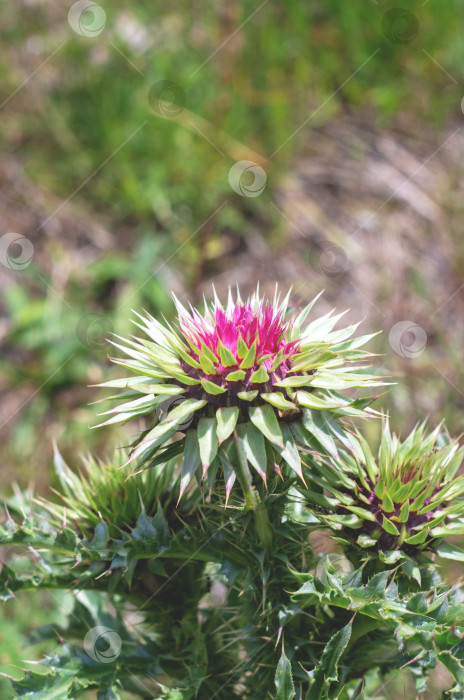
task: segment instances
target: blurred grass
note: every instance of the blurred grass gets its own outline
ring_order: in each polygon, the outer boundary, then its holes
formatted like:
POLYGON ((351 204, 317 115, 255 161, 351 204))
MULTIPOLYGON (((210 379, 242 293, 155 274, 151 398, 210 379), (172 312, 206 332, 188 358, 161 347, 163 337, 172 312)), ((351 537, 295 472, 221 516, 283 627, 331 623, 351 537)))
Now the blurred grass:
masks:
MULTIPOLYGON (((48 469, 52 437, 75 463, 77 453, 93 449, 101 453, 127 440, 126 434, 87 430, 95 419, 95 390, 86 387, 108 377, 106 336, 109 332, 128 333, 130 308, 170 314, 169 289, 196 299, 210 279, 234 283, 247 250, 257 262, 265 258, 261 241, 265 241, 286 284, 295 282, 287 259, 293 245, 284 213, 273 204, 290 188, 288 178, 313 143, 319 146, 320 128, 358 115, 364 121, 367 134, 397 125, 399 136, 421 135, 424 124, 436 133, 463 117, 460 108, 464 47, 461 34, 464 6, 456 0, 443 4, 402 1, 403 14, 391 21, 392 2, 371 2, 358 6, 331 0, 319 5, 297 2, 223 2, 207 5, 181 0, 174 6, 145 0, 132 7, 118 0, 106 6, 106 28, 93 38, 78 36, 67 23, 68 5, 38 0, 0 5, 2 43, 0 51, 2 120, 0 176, 8 197, 0 198, 1 232, 19 231, 34 244, 34 262, 24 271, 1 270, 0 285, 4 299, 0 332, 3 342, 1 475, 5 479, 34 480, 43 491, 51 479, 48 469), (230 187, 227 173, 238 159, 259 163, 267 173, 266 188, 258 198, 239 197, 230 187)), ((462 395, 436 373, 431 377, 430 356, 426 352, 414 367, 402 358, 388 356, 386 365, 407 375, 383 402, 395 411, 396 426, 416 421, 411 409, 444 412, 454 430, 461 430, 462 395)), ((437 327, 429 339, 441 372, 459 384, 462 347, 448 327, 437 327)), ((435 302, 425 259, 418 257, 405 282, 414 291, 419 317, 425 318, 435 302)), ((322 280, 313 273, 321 255, 304 252, 307 285, 303 297, 325 282, 330 299, 345 307, 344 286, 336 275, 322 280)), ((366 278, 377 274, 378 284, 369 304, 387 309, 395 292, 381 263, 366 270, 366 278)), ((447 263, 457 271, 462 255, 459 224, 453 223, 444 247, 447 263)), ((16 623, 6 616, 9 633, 0 644, 0 659, 17 643, 28 621, 19 614, 16 623)), ((258 273, 265 284, 276 280, 275 267, 263 264, 258 273)), ((434 256, 433 234, 416 232, 434 256)), ((362 146, 354 140, 347 145, 352 154, 361 152, 362 146)), ((389 347, 385 338, 378 345, 380 352, 389 347)))

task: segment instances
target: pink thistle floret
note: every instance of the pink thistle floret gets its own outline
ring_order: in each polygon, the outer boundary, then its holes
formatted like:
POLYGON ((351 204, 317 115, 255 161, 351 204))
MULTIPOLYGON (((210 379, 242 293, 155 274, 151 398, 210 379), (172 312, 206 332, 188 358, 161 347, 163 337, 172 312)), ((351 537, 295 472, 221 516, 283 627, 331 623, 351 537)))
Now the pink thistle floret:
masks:
MULTIPOLYGON (((191 378, 204 379, 228 390, 228 400, 240 392, 257 390, 270 390, 274 383, 283 380, 291 368, 292 358, 299 350, 299 341, 289 339, 292 328, 292 321, 284 321, 284 312, 277 304, 267 303, 260 300, 258 305, 238 300, 235 304, 229 304, 226 310, 218 306, 208 315, 203 316, 196 309, 192 309, 192 315, 180 315, 180 330, 190 346, 190 356, 199 363, 205 355, 210 361, 198 368, 190 367, 187 362, 182 363, 182 368, 191 378), (255 373, 261 368, 262 381, 255 373), (224 361, 224 348, 226 352, 224 361)), ((216 399, 215 403, 223 403, 226 397, 216 399)))
MULTIPOLYGON (((193 347, 192 354, 198 357, 203 344, 209 348, 217 358, 220 354, 218 347, 220 341, 232 354, 238 366, 242 363, 237 350, 240 336, 249 350, 256 339, 256 354, 254 366, 262 365, 268 372, 273 365, 276 355, 280 352, 283 358, 278 379, 282 379, 290 368, 289 362, 292 355, 297 353, 298 341, 286 341, 286 334, 292 322, 284 323, 283 314, 271 304, 262 304, 258 311, 254 311, 250 304, 237 304, 230 312, 217 308, 214 313, 214 326, 196 311, 190 327, 183 319, 180 326, 193 347)), ((221 368, 230 373, 231 367, 221 368)))

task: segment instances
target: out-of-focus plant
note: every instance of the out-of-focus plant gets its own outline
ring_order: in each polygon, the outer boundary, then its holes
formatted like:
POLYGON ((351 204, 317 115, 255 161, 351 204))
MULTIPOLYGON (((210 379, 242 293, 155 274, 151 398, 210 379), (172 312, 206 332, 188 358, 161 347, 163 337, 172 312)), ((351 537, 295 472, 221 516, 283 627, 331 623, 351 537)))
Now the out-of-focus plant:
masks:
POLYGON ((455 679, 442 698, 460 699, 464 692, 464 618, 461 587, 442 581, 435 559, 437 555, 464 562, 464 552, 444 539, 462 529, 462 477, 457 476, 463 451, 440 427, 428 434, 422 425, 400 442, 385 423, 377 459, 351 420, 375 416, 370 389, 384 382, 364 364, 369 354, 360 348, 369 338, 351 338, 356 327, 333 330, 339 316, 326 315, 303 325, 311 306, 292 316, 287 314, 287 299, 267 302, 257 294, 243 303, 238 295, 223 306, 218 299, 202 313, 179 306, 177 328, 145 315, 139 324, 147 337, 113 341, 128 357, 119 362, 133 375, 105 383, 117 391, 109 422, 137 420, 141 431, 130 451, 103 462, 88 458, 81 474, 70 469, 56 450, 55 467, 60 486, 59 497, 52 502, 17 493, 9 502, 0 536, 1 545, 27 547, 32 554, 32 566, 20 569, 7 562, 0 573, 0 595, 5 601, 25 590, 72 589, 75 604, 60 624, 41 627, 30 640, 50 644, 41 668, 12 679, 17 698, 73 698, 98 688, 98 698, 156 697, 174 700, 201 699, 279 700, 365 697, 407 667, 419 694, 427 688, 431 672, 440 661, 455 679), (327 535, 315 552, 314 538, 327 535), (342 551, 334 553, 329 534, 342 551))
MULTIPOLYGON (((129 330, 128 314, 132 307, 150 308, 159 313, 169 309, 169 296, 159 277, 152 274, 165 266, 161 254, 162 246, 148 237, 143 237, 130 260, 123 252, 113 251, 94 259, 85 269, 73 270, 61 295, 57 290, 58 284, 54 278, 42 278, 39 268, 33 263, 23 276, 5 289, 4 297, 6 313, 3 342, 3 375, 5 384, 12 392, 14 387, 37 395, 31 404, 25 400, 20 420, 15 421, 10 440, 3 447, 5 460, 10 460, 19 471, 35 449, 38 433, 51 421, 50 410, 52 406, 55 418, 69 424, 61 439, 62 448, 69 449, 85 440, 92 448, 103 435, 92 434, 89 441, 87 426, 93 422, 96 413, 92 405, 85 408, 87 415, 83 421, 75 420, 75 415, 84 413, 82 404, 92 398, 88 385, 97 383, 103 377, 107 339, 112 332, 124 333, 129 330), (41 296, 38 291, 46 284, 47 296, 41 296)), ((25 468, 25 477, 30 478, 32 471, 25 468)))

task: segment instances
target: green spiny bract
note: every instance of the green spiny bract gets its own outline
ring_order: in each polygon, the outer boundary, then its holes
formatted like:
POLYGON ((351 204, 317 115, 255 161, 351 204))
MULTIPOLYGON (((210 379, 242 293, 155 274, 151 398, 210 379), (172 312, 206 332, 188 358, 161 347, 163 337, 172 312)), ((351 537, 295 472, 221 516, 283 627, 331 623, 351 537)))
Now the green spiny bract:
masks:
POLYGON ((181 495, 194 475, 208 479, 210 486, 214 481, 219 467, 222 471, 228 496, 238 475, 243 490, 248 491, 254 472, 265 482, 270 472, 289 468, 302 479, 302 467, 297 445, 322 447, 337 454, 334 438, 344 434, 338 422, 340 418, 375 414, 368 406, 373 398, 349 400, 337 392, 347 389, 379 386, 382 382, 358 363, 371 355, 361 348, 371 336, 350 339, 358 324, 334 331, 334 327, 343 314, 327 314, 303 328, 303 324, 315 301, 293 317, 287 315, 288 296, 282 301, 265 302, 257 293, 244 303, 237 294, 235 302, 230 293, 225 310, 218 299, 201 314, 192 307, 191 314, 176 300, 179 324, 176 329, 149 316, 139 316, 139 326, 149 339, 135 338, 112 343, 129 357, 113 360, 131 371, 137 376, 106 382, 103 386, 122 390, 110 398, 119 404, 105 413, 112 416, 101 425, 117 423, 145 416, 150 427, 134 444, 130 462, 135 463, 135 470, 161 463, 183 453, 183 465, 180 489, 181 495))
POLYGON ((338 531, 341 539, 346 544, 353 542, 365 549, 375 548, 383 551, 400 549, 409 554, 433 548, 436 543, 447 535, 464 534, 464 476, 455 476, 464 457, 464 449, 443 432, 441 425, 427 435, 425 424, 417 426, 403 442, 391 432, 387 421, 383 429, 377 460, 366 442, 358 433, 356 451, 341 451, 339 457, 317 455, 311 461, 308 490, 304 492, 311 508, 318 518, 338 531))

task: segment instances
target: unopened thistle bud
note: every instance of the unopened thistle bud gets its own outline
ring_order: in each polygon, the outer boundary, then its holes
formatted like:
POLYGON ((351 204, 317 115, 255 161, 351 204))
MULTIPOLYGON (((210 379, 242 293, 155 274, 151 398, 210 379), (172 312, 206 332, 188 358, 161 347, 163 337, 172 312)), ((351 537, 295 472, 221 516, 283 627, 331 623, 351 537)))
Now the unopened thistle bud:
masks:
POLYGON ((441 425, 427 435, 424 424, 417 426, 403 442, 391 434, 387 421, 384 427, 377 457, 373 455, 366 441, 359 434, 356 452, 341 451, 339 458, 315 456, 307 473, 308 489, 305 494, 312 510, 321 519, 337 531, 342 541, 354 542, 362 548, 382 550, 402 550, 409 555, 424 549, 430 549, 446 535, 464 534, 464 476, 455 476, 464 458, 464 449, 444 433, 441 425))

